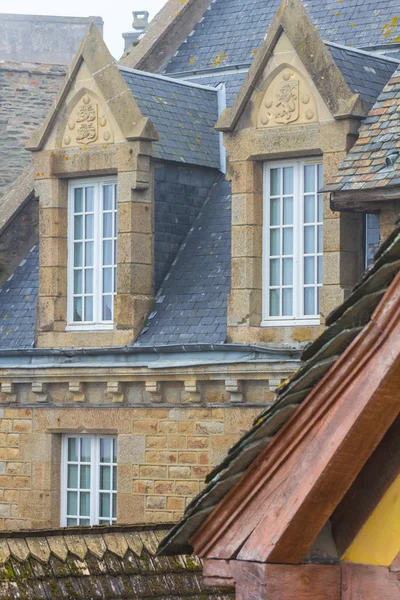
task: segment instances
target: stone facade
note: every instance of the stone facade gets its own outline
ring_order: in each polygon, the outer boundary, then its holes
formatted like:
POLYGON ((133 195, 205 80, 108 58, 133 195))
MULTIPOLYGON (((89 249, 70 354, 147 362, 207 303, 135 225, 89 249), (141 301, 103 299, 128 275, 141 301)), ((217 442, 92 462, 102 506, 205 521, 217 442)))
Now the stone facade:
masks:
POLYGON ((69 17, 10 14, 0 14, 0 58, 4 60, 40 63, 49 63, 63 65, 69 65, 73 59, 78 49, 82 39, 91 22, 95 22, 98 28, 102 33, 103 25, 102 17, 69 17))
MULTIPOLYGON (((355 138, 362 110, 351 93, 315 31, 311 32, 315 51, 331 70, 331 87, 336 76, 338 87, 344 88, 344 98, 341 107, 332 96, 333 90, 319 87, 317 77, 295 46, 298 20, 279 13, 270 28, 268 35, 232 108, 223 113, 216 127, 224 132, 224 141, 229 161, 227 176, 232 182, 232 288, 229 302, 228 333, 230 341, 242 343, 301 343, 315 338, 322 330, 325 318, 334 307, 344 300, 363 269, 362 256, 362 221, 359 215, 335 213, 330 210, 328 194, 324 200, 324 241, 323 245, 324 275, 321 299, 321 326, 268 327, 262 325, 262 285, 263 161, 298 157, 320 157, 323 165, 324 178, 329 179, 348 152, 355 138), (286 30, 279 29, 282 22, 286 30), (282 98, 289 93, 288 99, 282 98)), ((309 30, 310 24, 302 8, 298 10, 302 26, 309 30)))
POLYGON ((60 522, 61 442, 63 433, 100 433, 118 435, 118 498, 117 519, 120 524, 177 521, 189 501, 202 489, 205 476, 217 464, 263 409, 273 401, 275 388, 293 372, 294 364, 289 361, 275 364, 259 363, 257 375, 244 365, 225 366, 225 376, 221 376, 222 366, 198 367, 189 379, 182 379, 177 370, 166 369, 156 378, 150 378, 145 369, 121 369, 119 381, 102 370, 84 369, 77 381, 75 369, 47 370, 37 379, 31 371, 12 369, 12 380, 1 373, 0 445, 0 525, 7 529, 58 527, 60 522))

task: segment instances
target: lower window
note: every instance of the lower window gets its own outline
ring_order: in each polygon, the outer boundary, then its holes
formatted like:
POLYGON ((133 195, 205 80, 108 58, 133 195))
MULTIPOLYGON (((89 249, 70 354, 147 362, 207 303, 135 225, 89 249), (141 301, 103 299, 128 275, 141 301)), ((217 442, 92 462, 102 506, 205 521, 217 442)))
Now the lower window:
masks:
POLYGON ((322 186, 322 163, 311 160, 296 160, 277 163, 265 163, 264 169, 263 252, 263 324, 268 325, 318 324, 320 311, 320 290, 322 286, 323 198, 319 191, 322 186))
POLYGON ((61 487, 62 491, 61 514, 61 526, 68 526, 106 524, 116 523, 117 479, 117 438, 108 436, 81 436, 67 435, 63 437, 62 458, 62 470, 61 487))

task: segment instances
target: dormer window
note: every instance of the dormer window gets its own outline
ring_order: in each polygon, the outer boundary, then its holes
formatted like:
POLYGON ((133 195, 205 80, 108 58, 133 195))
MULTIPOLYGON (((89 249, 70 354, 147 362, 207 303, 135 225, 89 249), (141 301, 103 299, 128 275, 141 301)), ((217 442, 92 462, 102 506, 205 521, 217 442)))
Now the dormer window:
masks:
POLYGON ((70 181, 69 186, 68 256, 68 329, 104 329, 113 327, 113 308, 116 289, 117 241, 117 178, 104 178, 70 181))
POLYGON ((299 324, 314 325, 320 323, 320 293, 322 285, 323 221, 323 198, 319 191, 322 186, 322 163, 306 159, 276 163, 265 163, 264 168, 263 278, 263 324, 270 326, 289 326, 299 324))

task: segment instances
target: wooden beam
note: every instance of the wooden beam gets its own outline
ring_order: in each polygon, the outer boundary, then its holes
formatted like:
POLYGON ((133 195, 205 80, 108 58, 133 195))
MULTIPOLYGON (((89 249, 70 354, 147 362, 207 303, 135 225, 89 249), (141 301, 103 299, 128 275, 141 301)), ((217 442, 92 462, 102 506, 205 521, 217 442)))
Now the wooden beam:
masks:
POLYGON ((342 563, 342 591, 341 600, 397 600, 400 596, 400 581, 397 572, 390 572, 387 567, 379 567, 368 565, 346 563, 342 563))
POLYGON ((200 557, 294 564, 299 563, 307 553, 318 534, 398 415, 400 408, 400 273, 391 284, 369 323, 312 391, 271 443, 252 464, 237 486, 227 495, 190 540, 200 557))
POLYGON ((400 473, 400 417, 399 415, 384 437, 376 450, 367 462, 357 478, 331 517, 333 536, 340 556, 342 556, 353 541, 386 492, 400 473))
POLYGON ((394 201, 400 199, 400 186, 390 186, 371 188, 364 188, 353 190, 336 191, 331 192, 330 201, 330 206, 333 211, 372 212, 384 208, 384 203, 394 201))

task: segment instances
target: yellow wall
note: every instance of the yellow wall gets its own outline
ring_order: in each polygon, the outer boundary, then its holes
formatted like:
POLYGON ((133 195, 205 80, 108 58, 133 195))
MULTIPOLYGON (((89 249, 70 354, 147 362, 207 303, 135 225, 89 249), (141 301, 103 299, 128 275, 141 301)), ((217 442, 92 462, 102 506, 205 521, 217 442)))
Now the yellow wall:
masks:
POLYGON ((370 517, 342 558, 343 560, 355 563, 361 563, 384 566, 389 566, 400 551, 400 475, 395 481, 386 493, 370 517))

